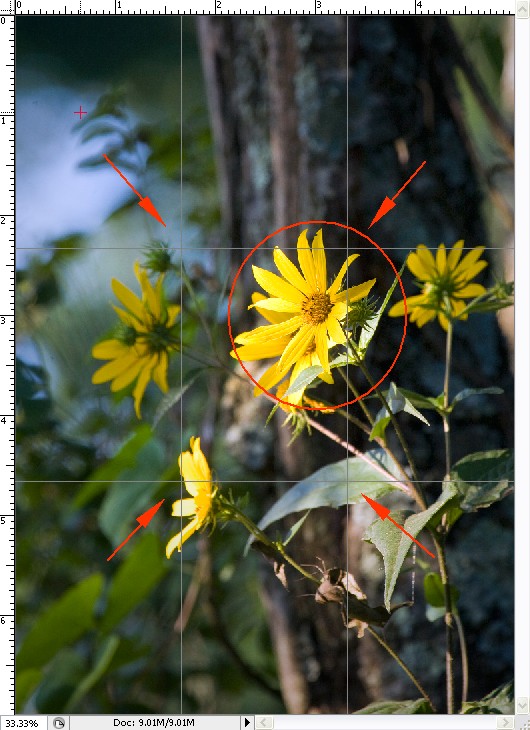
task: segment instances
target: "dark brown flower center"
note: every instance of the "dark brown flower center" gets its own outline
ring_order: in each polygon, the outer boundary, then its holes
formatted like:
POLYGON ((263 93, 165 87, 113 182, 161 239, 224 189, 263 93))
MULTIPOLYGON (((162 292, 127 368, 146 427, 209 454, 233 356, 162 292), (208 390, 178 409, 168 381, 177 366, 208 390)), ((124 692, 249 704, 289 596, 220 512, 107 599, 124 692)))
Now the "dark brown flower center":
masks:
POLYGON ((305 323, 312 325, 317 325, 325 322, 333 307, 329 295, 326 293, 315 293, 305 299, 301 306, 302 315, 305 323))

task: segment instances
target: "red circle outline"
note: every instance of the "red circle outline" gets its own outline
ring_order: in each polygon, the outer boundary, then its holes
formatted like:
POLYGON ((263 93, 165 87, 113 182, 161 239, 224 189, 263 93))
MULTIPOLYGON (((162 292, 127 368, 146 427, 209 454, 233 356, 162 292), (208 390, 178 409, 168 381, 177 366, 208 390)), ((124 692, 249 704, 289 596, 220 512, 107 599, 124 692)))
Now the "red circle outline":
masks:
POLYGON ((383 382, 393 369, 401 353, 406 336, 408 317, 407 301, 402 281, 398 271, 389 257, 380 246, 367 235, 348 225, 324 220, 302 221, 287 225, 268 235, 252 249, 242 262, 234 278, 228 299, 227 316, 228 331, 233 350, 242 368, 251 381, 266 394, 281 404, 302 410, 313 411, 324 411, 335 410, 355 403, 368 395, 383 382), (311 224, 324 225, 332 225, 349 230, 369 241, 386 259, 390 265, 398 281, 404 301, 404 314, 403 333, 397 353, 389 368, 376 384, 364 393, 354 399, 335 406, 309 407, 292 403, 282 400, 261 386, 253 377, 246 368, 238 354, 232 333, 231 318, 231 305, 236 283, 244 267, 253 254, 269 239, 282 232, 298 226, 311 224))

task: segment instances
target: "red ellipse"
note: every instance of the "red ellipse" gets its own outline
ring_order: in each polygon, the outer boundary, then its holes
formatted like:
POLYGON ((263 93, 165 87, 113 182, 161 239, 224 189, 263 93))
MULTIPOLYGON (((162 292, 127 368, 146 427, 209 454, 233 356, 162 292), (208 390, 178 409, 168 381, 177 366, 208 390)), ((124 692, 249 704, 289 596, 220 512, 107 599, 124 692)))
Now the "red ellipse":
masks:
POLYGON ((336 222, 321 220, 311 220, 298 222, 285 226, 270 234, 254 247, 241 264, 234 278, 228 300, 227 322, 229 335, 233 350, 242 368, 251 381, 265 393, 279 403, 302 410, 313 411, 335 410, 355 403, 368 395, 382 383, 393 369, 401 353, 406 336, 408 318, 406 297, 401 278, 394 264, 384 250, 367 235, 350 226, 336 222), (398 281, 404 301, 404 314, 403 333, 397 353, 385 374, 367 391, 354 399, 335 406, 309 407, 290 403, 275 396, 260 385, 247 370, 237 352, 236 345, 232 334, 231 319, 231 304, 236 283, 244 267, 253 254, 267 241, 274 236, 289 229, 299 226, 312 224, 323 225, 332 225, 349 230, 370 242, 386 259, 390 265, 398 281))

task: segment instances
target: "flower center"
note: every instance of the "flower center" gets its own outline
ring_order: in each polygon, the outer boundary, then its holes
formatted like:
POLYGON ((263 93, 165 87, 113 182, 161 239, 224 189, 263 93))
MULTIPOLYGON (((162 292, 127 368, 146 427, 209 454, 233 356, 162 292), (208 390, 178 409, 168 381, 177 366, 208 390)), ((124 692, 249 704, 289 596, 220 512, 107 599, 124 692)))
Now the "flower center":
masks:
POLYGON ((322 293, 318 292, 313 294, 305 299, 301 306, 302 315, 305 323, 312 325, 317 325, 325 322, 333 307, 329 295, 326 293, 322 293))
POLYGON ((171 331, 171 328, 167 328, 166 325, 160 322, 154 322, 148 332, 141 334, 142 339, 148 347, 149 351, 153 353, 156 353, 175 348, 178 343, 171 331))

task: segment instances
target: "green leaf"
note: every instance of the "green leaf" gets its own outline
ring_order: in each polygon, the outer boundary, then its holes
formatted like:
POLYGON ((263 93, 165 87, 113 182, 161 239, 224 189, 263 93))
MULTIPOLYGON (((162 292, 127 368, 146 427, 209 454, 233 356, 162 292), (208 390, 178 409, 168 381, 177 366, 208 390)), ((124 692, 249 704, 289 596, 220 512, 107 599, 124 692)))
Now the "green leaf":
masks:
POLYGON ((85 484, 80 488, 72 504, 74 510, 83 507, 107 488, 109 484, 123 474, 125 470, 134 470, 142 447, 152 438, 152 428, 147 424, 142 424, 136 430, 117 452, 117 453, 87 477, 85 484))
POLYGON ((352 714, 365 715, 372 714, 389 715, 422 714, 432 714, 432 709, 429 703, 423 698, 420 699, 400 701, 386 700, 374 702, 352 714))
POLYGON ((321 468, 291 488, 272 506, 259 523, 260 529, 264 529, 274 522, 292 513, 325 506, 335 508, 347 504, 354 504, 363 501, 362 492, 372 497, 376 498, 396 489, 394 479, 399 477, 395 471, 395 467, 381 448, 366 452, 368 459, 384 468, 388 474, 388 479, 371 464, 357 457, 349 458, 321 468))
POLYGON ((145 598, 160 580, 167 570, 166 560, 162 557, 159 540, 154 534, 148 532, 135 546, 118 569, 111 583, 107 601, 107 605, 98 629, 105 633, 112 629, 145 598))
MULTIPOLYGON (((415 408, 411 402, 392 381, 385 395, 386 400, 392 414, 396 414, 400 412, 405 412, 414 416, 428 425, 430 425, 426 418, 415 408)), ((383 406, 376 416, 374 424, 370 436, 370 440, 377 438, 384 438, 386 428, 391 421, 391 417, 387 408, 383 406)))
POLYGON ((168 411, 178 403, 186 392, 196 380, 203 371, 204 373, 204 368, 198 368, 188 373, 184 382, 177 387, 170 389, 160 402, 155 412, 153 423, 153 427, 156 427, 160 421, 168 412, 168 411))
MULTIPOLYGON (((385 579, 384 602, 386 608, 390 611, 390 602, 404 561, 413 543, 411 539, 389 521, 379 519, 368 528, 363 539, 373 543, 382 554, 385 568, 385 579)), ((427 510, 410 515, 405 521, 402 527, 415 538, 429 522, 446 504, 456 493, 456 487, 451 483, 446 483, 440 496, 427 510)), ((392 518, 401 525, 400 518, 403 513, 391 513, 392 518)))
POLYGON ((513 682, 510 682, 497 688, 480 700, 475 702, 469 702, 463 703, 462 707, 461 714, 492 714, 513 715, 515 710, 514 703, 514 691, 513 682))
MULTIPOLYGON (((425 575, 424 580, 424 589, 425 599, 428 605, 426 613, 429 620, 434 621, 445 615, 445 593, 443 584, 440 575, 437 573, 430 572, 425 575)), ((456 587, 451 584, 450 590, 453 612, 456 612, 459 593, 456 587)))
POLYGON ((82 679, 86 670, 85 659, 81 652, 70 648, 63 648, 55 655, 50 663, 36 692, 34 701, 37 712, 43 714, 63 712, 67 701, 75 691, 77 685, 82 679))
POLYGON ((413 406, 426 410, 435 410, 441 412, 443 409, 443 404, 444 398, 443 393, 436 397, 429 397, 400 387, 401 394, 411 402, 413 406))
POLYGON ((455 464, 451 469, 450 478, 461 496, 460 507, 464 512, 473 512, 480 508, 488 507, 495 502, 500 500, 513 491, 514 469, 514 462, 513 451, 508 449, 473 453, 465 457, 455 464))
POLYGON ((287 534, 282 543, 286 547, 302 526, 309 514, 311 510, 308 510, 289 530, 287 534))
POLYGON ((35 689, 42 679, 42 671, 38 669, 28 669, 21 672, 17 672, 16 683, 16 714, 21 714, 27 701, 35 689))
POLYGON ((320 365, 316 366, 311 366, 302 371, 297 377, 293 383, 289 386, 284 395, 286 396, 296 392, 302 389, 306 389, 317 377, 322 371, 322 367, 320 365))
POLYGON ((462 401, 472 396, 477 395, 485 395, 487 394, 500 395, 504 393, 503 389, 497 387, 491 386, 493 387, 477 388, 468 388, 464 389, 457 394, 454 398, 450 406, 451 412, 457 403, 462 401))
MULTIPOLYGON (((398 282, 397 276, 389 289, 377 313, 361 331, 359 338, 358 347, 359 352, 364 356, 371 341, 375 333, 382 316, 395 289, 398 282)), ((399 275, 401 278, 406 265, 406 261, 402 266, 399 275)))
POLYGON ((95 656, 93 668, 77 685, 75 690, 66 704, 65 709, 65 713, 71 713, 78 704, 84 697, 97 683, 105 674, 116 652, 120 642, 119 636, 111 635, 104 640, 102 645, 95 656))
POLYGON ((164 450, 159 440, 152 438, 139 451, 135 456, 136 466, 123 472, 120 481, 111 485, 108 489, 100 509, 98 517, 100 528, 112 544, 116 544, 123 539, 135 525, 136 517, 151 506, 153 497, 159 486, 157 481, 163 469, 164 463, 164 450))
POLYGON ((56 655, 59 649, 73 643, 83 634, 94 626, 94 608, 103 587, 103 578, 101 574, 95 573, 68 590, 39 616, 23 641, 17 657, 17 671, 21 672, 30 668, 40 668, 56 655))

